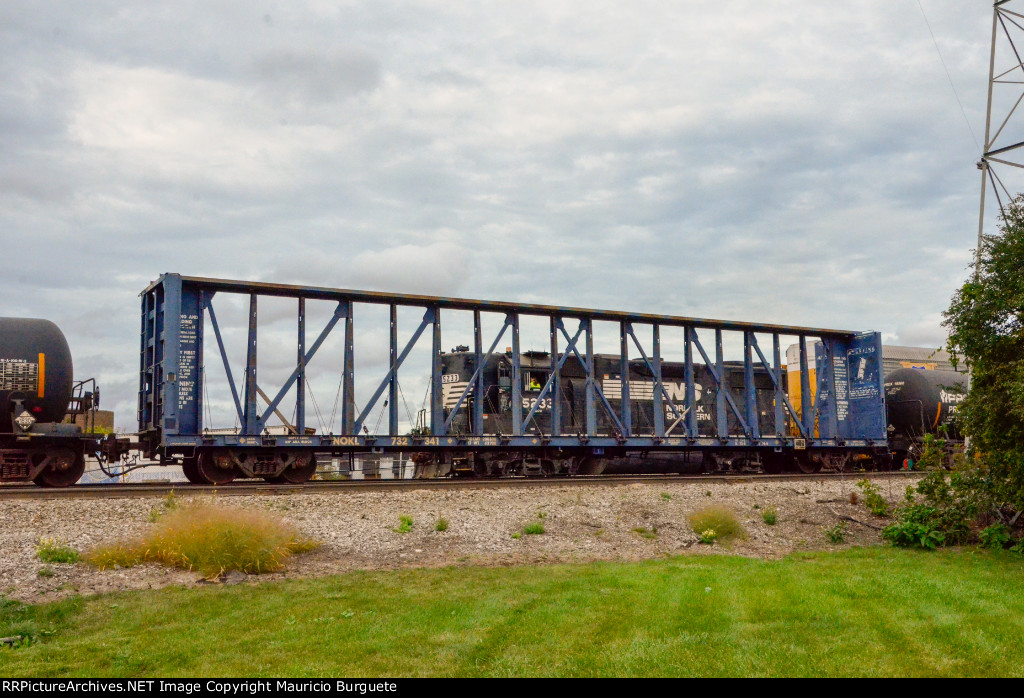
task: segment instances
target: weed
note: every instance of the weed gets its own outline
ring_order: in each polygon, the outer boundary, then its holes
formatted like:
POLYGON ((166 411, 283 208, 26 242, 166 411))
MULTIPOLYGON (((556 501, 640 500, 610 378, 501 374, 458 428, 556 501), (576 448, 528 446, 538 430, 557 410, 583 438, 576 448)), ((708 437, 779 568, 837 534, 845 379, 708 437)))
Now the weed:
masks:
POLYGON ((41 538, 36 548, 36 554, 37 558, 44 562, 68 564, 78 562, 81 558, 80 552, 52 538, 41 538))
POLYGON ((665 501, 669 501, 672 499, 672 495, 670 493, 666 492, 662 492, 661 494, 661 498, 665 501))
POLYGON ((434 529, 437 532, 442 532, 447 531, 449 526, 449 522, 445 518, 441 517, 435 522, 434 529))
POLYGON ((152 509, 149 514, 149 522, 154 523, 171 511, 178 509, 179 505, 179 499, 172 489, 162 500, 160 504, 152 509))
POLYGON ((777 521, 777 510, 774 506, 770 506, 762 512, 762 517, 765 524, 770 525, 774 525, 777 521))
POLYGON ((151 531, 139 539, 122 541, 96 548, 85 554, 86 561, 99 568, 127 567, 143 562, 152 561, 187 569, 194 569, 212 577, 228 570, 239 570, 252 575, 282 569, 287 558, 294 554, 308 552, 319 546, 319 542, 299 537, 294 528, 269 513, 211 506, 178 508, 164 516, 151 531))
POLYGON ((927 434, 922 437, 922 448, 916 465, 916 469, 923 470, 929 470, 942 467, 945 463, 946 457, 945 452, 946 441, 942 439, 938 439, 933 435, 927 434))
POLYGON ((44 566, 38 570, 38 576, 45 578, 50 578, 54 576, 55 572, 53 568, 49 566, 44 566))
POLYGON ((889 511, 889 506, 887 502, 880 492, 877 486, 867 479, 864 479, 857 482, 857 486, 863 491, 865 499, 865 504, 868 509, 874 516, 881 517, 887 516, 889 511))
POLYGON ((700 533, 700 543, 710 545, 714 543, 718 536, 718 533, 713 529, 706 529, 700 533))
POLYGON ((539 519, 543 519, 547 516, 546 512, 541 511, 537 513, 537 518, 539 519))
POLYGON ((392 530, 401 533, 406 533, 411 532, 413 525, 413 517, 406 515, 399 515, 400 522, 398 527, 392 530))
POLYGON ((980 542, 983 547, 1001 549, 1007 546, 1012 541, 1010 530, 1005 524, 999 523, 995 523, 978 532, 980 542))
POLYGON ((522 533, 518 532, 514 533, 513 533, 511 537, 514 539, 519 539, 522 537, 522 533))
POLYGON ((173 510, 179 508, 179 498, 172 489, 163 499, 161 505, 168 510, 173 510))
POLYGON ((851 491, 849 497, 849 503, 852 505, 857 505, 859 502, 859 494, 855 491, 851 491))
POLYGON ((657 539, 658 535, 656 526, 651 529, 644 527, 637 527, 632 529, 636 533, 641 537, 650 540, 657 539))
POLYGON ((847 527, 846 521, 839 521, 835 526, 823 528, 824 532, 829 541, 835 544, 842 543, 844 540, 845 531, 847 527))
POLYGON ((946 534, 936 528, 933 523, 920 521, 902 520, 889 525, 883 529, 882 536, 894 545, 901 547, 917 547, 928 550, 933 550, 946 542, 946 534))
POLYGON ((538 521, 533 523, 527 524, 523 529, 523 534, 530 535, 539 535, 545 533, 544 524, 538 521))
MULTIPOLYGON (((883 530, 883 538, 900 547, 918 547, 930 550, 942 546, 966 543, 972 537, 972 526, 981 512, 992 509, 991 499, 986 489, 989 485, 987 477, 980 470, 961 466, 948 473, 940 469, 930 470, 918 483, 915 491, 907 492, 907 503, 894 512, 895 521, 883 530)), ((986 533, 981 544, 995 543, 999 536, 999 528, 986 533)))
MULTIPOLYGON (((17 650, 34 644, 39 640, 54 635, 57 628, 68 623, 71 617, 77 614, 82 608, 82 597, 74 597, 53 603, 45 604, 26 604, 0 595, 0 637, 11 638, 0 646, 0 665, 6 666, 8 658, 2 653, 8 650, 17 650)), ((5 671, 5 675, 10 675, 10 671, 5 671)))
POLYGON ((747 538, 746 531, 729 508, 719 505, 713 505, 700 510, 689 517, 689 522, 693 531, 699 535, 709 530, 714 531, 716 539, 729 540, 733 538, 747 538))

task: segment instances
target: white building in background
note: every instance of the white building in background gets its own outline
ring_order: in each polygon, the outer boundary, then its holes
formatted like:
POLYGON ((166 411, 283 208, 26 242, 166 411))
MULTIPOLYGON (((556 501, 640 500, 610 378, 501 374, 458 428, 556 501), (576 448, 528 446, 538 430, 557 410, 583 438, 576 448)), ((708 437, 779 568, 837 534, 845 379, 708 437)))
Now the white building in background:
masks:
MULTIPOLYGON (((948 353, 941 349, 921 347, 911 347, 892 345, 882 345, 883 372, 886 374, 902 368, 913 368, 927 370, 954 371, 948 353)), ((791 344, 786 351, 786 361, 789 371, 799 371, 799 344, 791 344)), ((809 367, 814 370, 814 348, 812 343, 808 342, 807 350, 809 367)))

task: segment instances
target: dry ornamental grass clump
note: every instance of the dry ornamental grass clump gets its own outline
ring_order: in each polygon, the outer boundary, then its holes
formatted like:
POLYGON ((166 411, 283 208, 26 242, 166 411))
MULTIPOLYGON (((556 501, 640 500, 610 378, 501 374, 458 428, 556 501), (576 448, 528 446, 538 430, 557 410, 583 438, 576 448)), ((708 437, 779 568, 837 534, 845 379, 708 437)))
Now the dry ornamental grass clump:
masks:
POLYGON ((713 505, 704 508, 690 515, 689 520, 692 530, 703 539, 705 533, 710 531, 714 540, 728 541, 734 538, 746 539, 747 535, 744 528, 730 508, 719 505, 713 505))
POLYGON ((318 542, 301 538, 293 527, 277 517, 265 512, 207 506, 176 508, 161 518, 150 532, 138 539, 123 541, 95 548, 86 554, 86 561, 102 569, 131 566, 145 562, 155 562, 200 572, 205 575, 214 576, 229 570, 238 570, 252 575, 280 570, 291 555, 310 551, 319 546, 318 542))

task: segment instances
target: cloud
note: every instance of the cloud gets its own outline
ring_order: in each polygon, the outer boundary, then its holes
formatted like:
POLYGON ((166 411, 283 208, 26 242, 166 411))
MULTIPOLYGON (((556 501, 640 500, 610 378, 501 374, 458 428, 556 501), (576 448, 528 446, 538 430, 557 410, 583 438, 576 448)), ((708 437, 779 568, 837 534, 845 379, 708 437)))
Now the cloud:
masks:
POLYGON ((291 109, 300 109, 304 106, 331 103, 375 88, 380 81, 381 71, 379 63, 373 56, 359 52, 336 53, 326 56, 311 52, 279 51, 258 56, 254 61, 253 70, 262 87, 268 91, 267 97, 269 101, 287 100, 296 102, 291 109))
MULTIPOLYGON (((51 317, 63 328, 76 355, 76 371, 100 377, 121 425, 134 419, 138 292, 162 272, 326 286, 363 288, 882 331, 901 342, 940 343, 939 314, 966 275, 977 226, 978 155, 916 4, 873 0, 852 5, 689 3, 518 2, 476 7, 424 2, 250 4, 189 2, 168 5, 98 0, 88 5, 8 3, 0 9, 0 103, 0 294, 3 314, 51 317)), ((923 4, 975 133, 982 131, 991 16, 986 6, 931 0, 923 4)), ((293 362, 291 309, 268 303, 262 313, 268 378, 293 362)), ((385 333, 367 321, 360 361, 377 365, 385 333)), ((335 348, 325 347, 321 394, 333 391, 335 348)), ((452 324, 445 342, 461 343, 452 324)))

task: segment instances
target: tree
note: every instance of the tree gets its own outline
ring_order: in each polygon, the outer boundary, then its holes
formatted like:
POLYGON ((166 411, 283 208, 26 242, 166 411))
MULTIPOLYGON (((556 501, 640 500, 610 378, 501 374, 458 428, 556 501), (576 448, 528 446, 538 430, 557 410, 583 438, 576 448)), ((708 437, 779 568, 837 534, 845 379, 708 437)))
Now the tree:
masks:
POLYGON ((983 237, 978 263, 972 264, 976 274, 955 293, 943 323, 950 333, 947 346, 955 366, 962 362, 971 373, 969 394, 958 410, 960 422, 971 441, 971 449, 985 471, 996 502, 1013 506, 1018 511, 1024 511, 1024 195, 1019 194, 1005 208, 1000 217, 1000 234, 983 237))

